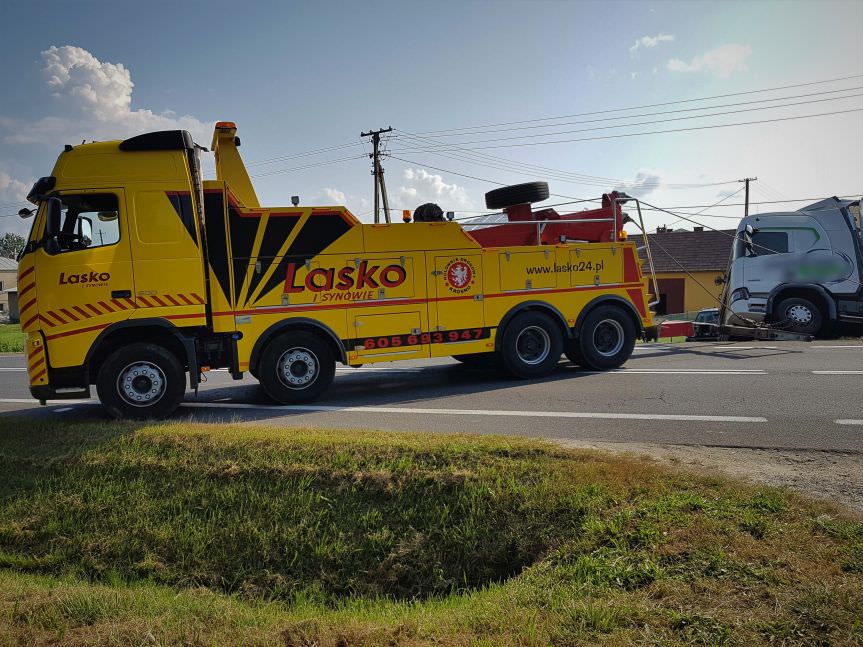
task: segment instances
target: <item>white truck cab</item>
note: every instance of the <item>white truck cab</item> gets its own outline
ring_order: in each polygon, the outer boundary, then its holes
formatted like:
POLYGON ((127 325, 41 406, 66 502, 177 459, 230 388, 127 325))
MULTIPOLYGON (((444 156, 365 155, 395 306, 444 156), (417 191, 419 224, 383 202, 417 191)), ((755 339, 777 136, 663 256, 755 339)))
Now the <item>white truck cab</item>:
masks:
POLYGON ((768 323, 774 327, 815 336, 828 334, 836 322, 845 321, 863 324, 863 242, 860 225, 860 201, 841 200, 834 197, 810 205, 794 212, 751 215, 742 219, 738 227, 727 278, 726 301, 721 323, 728 325, 752 325, 754 321, 768 323))

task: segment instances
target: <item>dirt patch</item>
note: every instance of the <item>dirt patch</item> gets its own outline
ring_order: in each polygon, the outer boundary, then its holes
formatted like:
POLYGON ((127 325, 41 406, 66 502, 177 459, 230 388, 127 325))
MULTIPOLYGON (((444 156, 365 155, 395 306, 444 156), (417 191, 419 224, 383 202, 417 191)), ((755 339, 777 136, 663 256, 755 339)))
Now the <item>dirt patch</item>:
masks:
POLYGON ((584 442, 561 439, 557 441, 566 447, 592 448, 626 454, 646 455, 667 464, 716 470, 727 474, 773 485, 790 487, 820 498, 843 504, 858 514, 863 516, 863 454, 825 451, 805 451, 773 449, 721 448, 716 447, 637 443, 584 442))

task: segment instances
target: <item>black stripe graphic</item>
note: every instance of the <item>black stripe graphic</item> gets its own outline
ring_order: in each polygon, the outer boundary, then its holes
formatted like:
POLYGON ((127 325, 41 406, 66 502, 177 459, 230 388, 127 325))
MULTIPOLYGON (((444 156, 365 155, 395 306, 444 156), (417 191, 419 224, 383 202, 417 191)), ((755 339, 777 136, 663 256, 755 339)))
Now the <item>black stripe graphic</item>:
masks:
POLYGON ((224 197, 222 191, 216 192, 206 192, 204 198, 205 226, 209 263, 225 297, 230 298, 227 243, 225 229, 224 197))
POLYGON ((291 262, 299 265, 316 256, 347 232, 353 226, 337 213, 325 213, 321 214, 313 214, 307 221, 288 250, 286 255, 280 259, 277 268, 265 285, 260 294, 258 302, 277 286, 281 285, 285 282, 287 265, 291 262))

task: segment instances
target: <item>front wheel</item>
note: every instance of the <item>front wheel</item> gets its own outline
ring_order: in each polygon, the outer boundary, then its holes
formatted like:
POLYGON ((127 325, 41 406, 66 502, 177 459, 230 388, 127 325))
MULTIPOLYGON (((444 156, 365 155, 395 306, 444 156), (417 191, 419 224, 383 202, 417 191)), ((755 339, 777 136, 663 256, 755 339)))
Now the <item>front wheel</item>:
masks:
POLYGON ((807 299, 799 298, 790 298, 782 301, 777 307, 774 317, 782 328, 795 332, 816 335, 822 330, 823 317, 819 308, 807 299))
POLYGON ((634 349, 636 332, 634 323, 628 314, 621 308, 610 304, 594 308, 585 318, 576 342, 581 360, 581 365, 595 370, 606 370, 616 368, 628 360, 634 349))
POLYGON ((271 341, 264 350, 257 368, 259 381, 268 395, 273 399, 283 404, 292 404, 312 401, 321 395, 332 383, 335 373, 335 357, 329 345, 316 334, 299 331, 284 334, 271 341))
POLYGON ((563 349, 563 336, 560 326, 549 316, 541 312, 528 311, 516 315, 504 330, 500 351, 500 358, 504 369, 511 375, 518 378, 531 378, 544 376, 552 372, 559 362, 563 349))
POLYGON ((185 371, 179 360, 172 352, 160 345, 148 343, 133 343, 116 350, 108 356, 99 371, 96 384, 98 397, 109 414, 116 418, 159 419, 167 417, 179 406, 185 391, 185 371))

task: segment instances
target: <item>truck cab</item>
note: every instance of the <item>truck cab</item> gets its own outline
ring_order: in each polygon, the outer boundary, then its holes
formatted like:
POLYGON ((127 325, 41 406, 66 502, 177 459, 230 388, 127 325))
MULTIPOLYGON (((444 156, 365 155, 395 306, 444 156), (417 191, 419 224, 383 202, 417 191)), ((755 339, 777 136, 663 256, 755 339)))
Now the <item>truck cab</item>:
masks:
POLYGON ((839 321, 863 323, 863 247, 859 216, 860 202, 832 198, 809 205, 795 212, 749 215, 738 225, 726 285, 727 306, 723 314, 723 323, 730 325, 751 325, 755 322, 766 322, 774 327, 811 335, 827 335, 839 321))
POLYGON ((508 373, 523 380, 553 371, 563 353, 581 365, 597 369, 619 367, 630 355, 637 335, 652 324, 646 287, 634 245, 623 233, 625 195, 607 194, 600 209, 566 216, 549 209, 533 212, 529 203, 549 197, 546 183, 532 183, 490 191, 491 206, 504 209, 510 221, 472 232, 443 217, 397 224, 363 224, 344 206, 262 207, 239 154, 236 124, 219 121, 210 146, 216 161, 216 180, 202 180, 200 158, 205 151, 184 130, 149 133, 125 140, 64 147, 50 176, 39 179, 28 197, 37 207, 30 235, 19 261, 19 290, 31 393, 39 400, 88 397, 92 385, 109 413, 118 417, 163 417, 171 413, 208 370, 225 367, 236 380, 251 372, 274 401, 288 404, 318 399, 331 384, 337 362, 349 365, 431 357, 497 354, 508 373))

